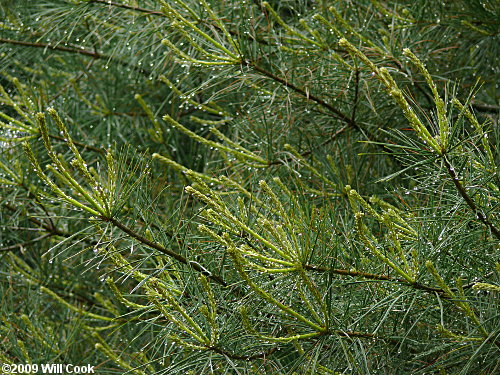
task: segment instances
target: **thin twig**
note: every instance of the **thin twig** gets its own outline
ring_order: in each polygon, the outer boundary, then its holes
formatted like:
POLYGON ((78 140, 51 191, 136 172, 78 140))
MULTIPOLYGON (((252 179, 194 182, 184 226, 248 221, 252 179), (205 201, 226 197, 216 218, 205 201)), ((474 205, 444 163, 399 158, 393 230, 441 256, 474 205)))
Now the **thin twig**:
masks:
MULTIPOLYGON (((349 125, 344 125, 343 127, 339 129, 327 139, 321 143, 319 145, 317 148, 320 148, 333 141, 341 134, 347 130, 350 129, 349 125)), ((288 158, 269 162, 268 165, 272 165, 285 164, 294 160, 293 156, 288 158)), ((313 148, 299 154, 303 157, 305 157, 309 155, 313 152, 313 148)))
POLYGON ((54 235, 51 233, 47 233, 43 235, 42 235, 31 240, 25 241, 25 242, 5 247, 0 247, 0 252, 7 252, 15 250, 19 250, 23 248, 28 245, 35 243, 49 237, 54 235))
MULTIPOLYGON (((47 224, 31 216, 27 215, 27 219, 36 225, 52 235, 55 235, 63 237, 68 237, 72 235, 59 229, 51 224, 47 224)), ((18 208, 6 203, 1 204, 10 211, 13 212, 17 212, 18 208)))
POLYGON ((416 289, 417 289, 432 293, 439 293, 443 299, 444 298, 451 299, 445 295, 445 291, 439 288, 432 287, 416 282, 410 283, 403 279, 391 277, 386 275, 374 274, 361 271, 356 271, 343 269, 339 269, 320 267, 309 265, 305 265, 304 269, 317 272, 331 273, 346 276, 360 277, 366 279, 385 281, 395 282, 408 285, 416 289))
POLYGON ((164 16, 165 18, 165 14, 160 11, 157 11, 149 9, 118 3, 106 0, 90 0, 89 3, 92 4, 92 3, 99 4, 121 8, 135 11, 148 14, 151 15, 155 15, 164 16))
POLYGON ((353 122, 353 120, 329 103, 318 97, 312 94, 307 92, 302 88, 295 85, 287 80, 272 73, 258 65, 252 62, 246 62, 246 65, 252 68, 263 75, 291 89, 307 99, 312 101, 327 109, 334 114, 337 118, 353 127, 359 128, 358 125, 353 122))
POLYGON ((475 214, 477 219, 479 220, 490 229, 493 234, 500 240, 500 232, 481 210, 477 206, 473 199, 469 196, 463 185, 460 182, 455 170, 451 165, 446 155, 443 158, 446 169, 459 193, 463 198, 467 204, 475 214))
POLYGON ((355 122, 357 108, 358 104, 359 88, 359 79, 360 73, 359 69, 356 68, 355 75, 355 86, 354 99, 351 117, 352 121, 355 122))
POLYGON ((232 359, 249 361, 251 360, 264 359, 274 353, 274 352, 279 348, 275 347, 266 352, 261 353, 253 355, 242 355, 233 353, 219 347, 213 346, 215 347, 209 347, 208 349, 214 352, 228 357, 232 359))
POLYGON ((112 224, 124 232, 137 240, 143 244, 149 247, 159 251, 164 254, 175 259, 180 262, 191 267, 195 270, 205 275, 209 278, 215 281, 225 287, 229 285, 219 276, 211 273, 207 269, 197 262, 190 261, 183 256, 178 253, 174 251, 169 249, 157 242, 152 241, 144 237, 114 218, 101 217, 102 221, 108 222, 112 224))
POLYGON ((122 61, 115 57, 102 54, 96 51, 90 51, 83 48, 73 47, 67 47, 45 43, 41 43, 29 42, 4 38, 0 38, 0 43, 18 45, 44 49, 47 50, 52 50, 78 54, 91 57, 95 59, 107 59, 110 61, 114 61, 123 66, 132 68, 132 69, 136 70, 142 74, 148 76, 152 75, 149 70, 139 67, 133 65, 124 61, 122 61))
POLYGON ((55 50, 74 53, 92 57, 92 58, 97 59, 101 58, 104 56, 96 52, 91 51, 84 49, 80 49, 76 47, 68 47, 62 46, 43 43, 39 43, 23 41, 3 38, 0 38, 0 43, 18 45, 26 46, 45 49, 51 50, 55 50))
MULTIPOLYGON (((105 155, 107 150, 93 146, 83 143, 73 140, 73 142, 75 145, 84 149, 88 149, 103 155, 105 155)), ((51 134, 49 134, 49 137, 55 139, 62 141, 64 141, 66 140, 62 137, 57 135, 51 134)))

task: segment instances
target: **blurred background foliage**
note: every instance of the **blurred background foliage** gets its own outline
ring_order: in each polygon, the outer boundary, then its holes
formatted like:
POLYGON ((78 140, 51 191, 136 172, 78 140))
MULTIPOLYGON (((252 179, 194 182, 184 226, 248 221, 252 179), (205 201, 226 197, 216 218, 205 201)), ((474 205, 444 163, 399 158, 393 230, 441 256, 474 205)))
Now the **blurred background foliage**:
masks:
POLYGON ((8 363, 51 363, 95 364, 98 373, 221 374, 491 374, 498 371, 498 321, 499 135, 498 54, 500 7, 498 1, 460 0, 455 1, 295 0, 261 2, 246 0, 167 1, 147 0, 0 0, 0 121, 0 258, 1 320, 0 361, 8 363), (337 42, 344 37, 378 68, 386 67, 409 104, 432 134, 440 134, 436 98, 424 75, 402 52, 408 47, 427 68, 446 106, 445 117, 450 129, 449 144, 437 155, 417 133, 371 66, 337 42), (110 202, 112 212, 93 216, 55 191, 36 170, 21 144, 28 141, 42 169, 54 161, 43 138, 49 139, 61 166, 44 173, 69 195, 88 207, 89 201, 56 172, 66 171, 96 199, 110 202), (271 251, 254 255, 270 242, 286 246, 285 236, 296 253, 291 271, 283 271, 288 259, 270 266, 271 251), (47 116, 48 132, 43 131, 36 113, 56 109, 86 165, 80 168, 70 160, 79 158, 53 116, 47 116), (404 262, 406 279, 376 253, 404 262), (211 334, 201 341, 196 327, 211 334), (320 322, 321 331, 306 322, 320 322), (457 97, 465 107, 451 105, 457 97), (81 171, 88 167, 94 180, 81 171))

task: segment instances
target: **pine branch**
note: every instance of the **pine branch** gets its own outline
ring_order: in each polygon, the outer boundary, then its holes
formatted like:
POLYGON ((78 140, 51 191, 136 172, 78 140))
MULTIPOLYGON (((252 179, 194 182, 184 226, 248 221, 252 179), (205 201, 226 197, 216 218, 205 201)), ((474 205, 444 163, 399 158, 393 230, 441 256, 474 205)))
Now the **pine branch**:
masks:
MULTIPOLYGON (((314 149, 310 149, 299 154, 303 157, 305 157, 311 154, 315 150, 317 150, 334 141, 338 136, 342 134, 349 129, 350 129, 349 125, 345 125, 339 129, 324 141, 318 145, 319 146, 314 149)), ((273 165, 286 164, 291 161, 296 160, 292 157, 289 157, 289 158, 272 161, 269 162, 269 165, 273 165)))
POLYGON ((106 0, 87 0, 88 3, 93 4, 100 4, 112 7, 116 7, 139 12, 144 13, 150 15, 165 16, 161 11, 157 11, 149 9, 143 8, 115 2, 106 0))
POLYGON ((323 107, 327 109, 335 115, 335 117, 348 124, 349 126, 354 127, 359 129, 359 126, 349 117, 333 106, 322 99, 308 92, 304 89, 295 85, 287 80, 272 73, 253 62, 247 61, 245 64, 263 75, 291 89, 302 96, 302 97, 312 101, 323 107))
MULTIPOLYGON (((68 237, 72 235, 68 233, 59 229, 51 224, 47 224, 29 215, 28 214, 27 219, 30 221, 47 232, 51 235, 55 236, 68 237)), ((16 207, 11 205, 11 204, 5 202, 1 205, 10 211, 15 213, 19 211, 20 210, 16 207)))
POLYGON ((500 232, 484 213, 479 209, 474 201, 468 194, 464 187, 461 183, 455 170, 450 163, 446 155, 443 158, 446 169, 454 184, 457 190, 462 197, 470 208, 474 213, 477 219, 481 221, 484 225, 488 227, 498 240, 500 238, 500 232))
POLYGON ((97 52, 79 48, 76 46, 72 47, 68 47, 44 43, 30 42, 25 41, 8 39, 4 38, 0 38, 0 43, 7 44, 17 45, 30 47, 41 48, 47 50, 54 50, 66 52, 88 56, 97 59, 105 57, 97 52))
POLYGON ((130 67, 144 75, 149 76, 151 75, 151 72, 141 67, 134 66, 124 61, 120 60, 114 56, 110 56, 94 51, 87 50, 83 48, 78 48, 78 46, 67 47, 45 43, 34 42, 30 42, 10 39, 0 38, 0 44, 8 44, 39 48, 46 50, 51 50, 64 52, 83 55, 86 56, 91 57, 94 59, 106 59, 117 63, 126 67, 130 67))
POLYGON ((431 287, 417 282, 411 283, 406 280, 385 275, 375 274, 365 272, 361 271, 357 271, 342 269, 334 269, 314 266, 312 265, 305 265, 304 268, 311 271, 325 273, 329 273, 341 275, 346 276, 358 277, 366 279, 375 280, 394 282, 401 284, 407 285, 417 289, 425 291, 429 293, 438 293, 443 298, 450 298, 445 296, 445 291, 440 288, 431 287))
POLYGON ((229 285, 219 276, 213 274, 206 269, 197 262, 190 261, 186 258, 178 253, 171 250, 156 242, 150 240, 134 231, 116 219, 112 218, 100 217, 103 221, 112 223, 115 226, 124 232, 137 240, 143 244, 153 249, 157 250, 166 255, 177 260, 178 261, 183 264, 189 266, 198 272, 204 275, 225 287, 229 285))
POLYGON ((355 83, 354 87, 355 87, 353 103, 351 118, 354 123, 356 120, 356 113, 358 105, 359 97, 359 83, 360 85, 359 79, 360 73, 359 69, 355 69, 355 83))
POLYGON ((43 240, 54 235, 53 233, 47 233, 45 234, 30 240, 28 240, 22 243, 20 243, 13 245, 4 247, 0 247, 0 252, 7 252, 17 250, 21 250, 27 246, 43 240))
MULTIPOLYGON (((348 125, 341 128, 332 135, 331 138, 323 142, 321 146, 328 144, 341 134, 350 128, 354 128, 366 137, 370 141, 385 152, 388 156, 393 156, 393 152, 380 141, 377 137, 372 134, 367 134, 355 120, 353 117, 350 117, 339 110, 329 103, 318 97, 297 86, 285 79, 276 75, 260 66, 254 62, 246 61, 245 64, 265 76, 291 89, 306 99, 314 102, 324 108, 333 113, 333 116, 348 125)), ((356 84, 355 93, 355 100, 353 103, 352 115, 356 115, 358 88, 358 84, 356 84)), ((280 164, 283 162, 281 161, 272 161, 269 165, 280 164)), ((310 154, 312 150, 308 150, 303 154, 306 155, 310 154)))
MULTIPOLYGON (((102 155, 106 155, 106 150, 102 148, 97 147, 84 143, 77 141, 74 140, 73 143, 77 146, 85 150, 87 149, 98 153, 102 155)), ((60 135, 50 134, 49 132, 49 137, 60 141, 65 141, 64 137, 58 136, 60 135)))

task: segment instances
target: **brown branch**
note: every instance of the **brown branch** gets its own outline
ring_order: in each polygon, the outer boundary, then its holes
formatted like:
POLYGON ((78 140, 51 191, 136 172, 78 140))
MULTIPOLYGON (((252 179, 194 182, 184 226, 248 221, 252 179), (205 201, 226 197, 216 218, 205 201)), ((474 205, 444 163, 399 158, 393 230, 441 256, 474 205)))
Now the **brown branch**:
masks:
POLYGON ((74 53, 92 57, 92 58, 97 59, 104 57, 104 56, 96 52, 83 49, 54 45, 43 43, 39 43, 31 42, 1 38, 0 39, 0 43, 18 45, 47 49, 51 50, 55 50, 74 53))
MULTIPOLYGON (((73 143, 77 146, 84 149, 88 149, 98 153, 104 155, 106 154, 106 150, 93 146, 73 140, 73 143)), ((62 137, 57 135, 51 134, 49 134, 49 137, 55 139, 62 141, 66 141, 65 138, 62 137)))
MULTIPOLYGON (((320 148, 333 141, 342 133, 350 128, 349 125, 344 125, 343 127, 339 129, 331 136, 327 139, 321 143, 320 142, 319 146, 315 149, 320 148)), ((268 165, 272 165, 283 164, 293 161, 295 159, 292 157, 269 162, 268 165)), ((308 150, 300 154, 303 158, 309 155, 313 152, 313 148, 308 150)))
POLYGON ((355 76, 355 86, 354 99, 352 112, 351 117, 352 121, 355 122, 357 108, 358 104, 359 88, 359 80, 360 72, 356 67, 355 76))
POLYGON ((180 262, 191 267, 198 272, 204 275, 225 287, 229 285, 219 276, 213 274, 197 262, 191 261, 186 258, 178 253, 174 251, 169 249, 157 242, 152 241, 142 236, 141 235, 114 218, 101 217, 102 221, 108 222, 112 224, 130 236, 134 238, 143 244, 149 247, 159 251, 164 254, 175 259, 180 262))
POLYGON ((215 347, 208 347, 208 349, 214 352, 228 357, 232 359, 249 361, 252 360, 260 359, 264 359, 274 353, 274 352, 279 348, 275 347, 266 352, 261 353, 253 355, 242 355, 236 354, 221 348, 217 347, 213 346, 215 347))
POLYGON ((131 68, 138 71, 142 74, 148 76, 152 73, 148 70, 140 67, 134 66, 129 63, 120 60, 112 56, 105 55, 100 53, 96 51, 91 51, 75 47, 66 47, 62 46, 43 43, 28 42, 24 41, 0 38, 0 43, 18 45, 51 50, 79 54, 91 57, 95 59, 107 59, 110 61, 114 61, 123 66, 131 68))
MULTIPOLYGON (((370 141, 380 148, 390 156, 393 156, 392 151, 383 144, 377 137, 372 134, 367 134, 359 125, 355 120, 354 117, 350 117, 339 110, 331 104, 300 87, 297 86, 285 79, 276 75, 253 62, 249 61, 243 61, 244 64, 265 76, 291 89, 306 99, 312 101, 333 113, 334 117, 345 123, 346 125, 333 134, 332 137, 324 141, 321 146, 329 143, 335 139, 339 135, 348 129, 353 128, 358 131, 370 141)), ((356 85, 355 92, 355 100, 352 115, 355 116, 356 112, 357 97, 359 94, 358 89, 359 91, 358 85, 356 85)), ((278 161, 274 161, 267 163, 270 165, 282 164, 284 162, 279 160, 278 161)), ((300 155, 306 156, 312 153, 314 150, 309 150, 300 155)), ((356 71, 356 79, 359 80, 359 71, 356 71)))
POLYGON ((367 279, 385 281, 395 282, 407 285, 412 287, 416 289, 422 290, 431 293, 439 293, 442 298, 449 299, 446 295, 445 291, 439 288, 431 287, 417 282, 411 283, 403 279, 391 277, 386 275, 368 273, 361 271, 357 271, 342 269, 336 269, 332 268, 320 267, 309 265, 305 265, 304 269, 317 272, 330 273, 342 275, 347 276, 359 277, 367 279))
POLYGON ((327 109, 331 112, 336 115, 337 118, 355 128, 359 128, 357 124, 353 120, 329 103, 318 97, 314 95, 307 92, 302 88, 297 86, 285 79, 276 75, 261 67, 253 62, 247 61, 245 64, 265 76, 291 89, 309 100, 310 100, 327 109))
MULTIPOLYGON (((333 134, 330 138, 321 143, 320 147, 332 142, 336 137, 351 127, 356 129, 363 133, 360 128, 356 123, 353 118, 350 118, 339 110, 322 99, 308 92, 302 88, 295 85, 287 80, 272 73, 252 62, 247 61, 246 65, 252 68, 263 75, 291 89, 308 100, 310 100, 327 109, 335 114, 335 117, 346 123, 346 125, 333 134)), ((292 157, 287 159, 269 162, 269 165, 283 164, 284 162, 291 161, 292 157)), ((301 154, 302 156, 306 156, 312 153, 312 149, 301 154)), ((355 109, 352 113, 355 114, 355 109)))
POLYGON ((85 67, 85 69, 81 71, 73 78, 67 80, 67 84, 64 85, 50 100, 50 102, 53 102, 60 96, 65 92, 66 92, 71 85, 72 84, 76 84, 86 73, 92 66, 96 60, 97 59, 93 59, 89 61, 85 67))
POLYGON ((470 103, 471 106, 478 111, 488 112, 493 113, 498 113, 500 110, 500 106, 496 105, 492 105, 483 103, 475 102, 474 101, 470 103))
MULTIPOLYGON (((360 73, 359 70, 356 70, 355 94, 354 103, 351 118, 355 124, 355 120, 359 91, 359 77, 360 73)), ((333 141, 341 134, 348 129, 350 124, 347 124, 341 128, 334 133, 331 137, 321 143, 317 148, 320 148, 333 141)), ((293 160, 293 158, 286 158, 288 159, 275 161, 268 163, 271 165, 284 163, 289 162, 293 160)), ((311 149, 301 153, 301 156, 304 157, 309 155, 314 151, 311 149)))
MULTIPOLYGON (((70 234, 65 232, 50 224, 43 223, 43 222, 31 216, 26 216, 28 220, 52 235, 62 236, 63 237, 68 237, 72 235, 70 234)), ((13 212, 17 212, 18 210, 17 208, 7 203, 3 203, 2 205, 10 211, 13 212)))
MULTIPOLYGON (((218 347, 214 346, 212 347, 208 347, 208 349, 220 354, 224 355, 232 359, 250 361, 248 360, 264 359, 274 353, 279 348, 275 347, 266 352, 261 353, 253 355, 241 355, 233 353, 218 347)), ((358 332, 354 331, 334 330, 336 331, 327 331, 323 332, 320 336, 331 335, 336 335, 349 338, 367 338, 372 339, 377 338, 377 336, 371 333, 358 332)), ((319 337, 311 338, 312 339, 316 339, 319 337)), ((378 338, 385 339, 382 337, 378 337, 378 338)))
MULTIPOLYGON (((137 240, 143 244, 149 247, 159 251, 177 260, 182 263, 191 267, 195 270, 205 275, 216 282, 225 287, 228 285, 221 277, 210 272, 199 263, 194 261, 190 261, 181 255, 171 250, 156 242, 150 240, 142 236, 117 220, 113 218, 100 217, 103 221, 112 223, 115 226, 124 232, 137 240)), ((62 231, 52 225, 47 224, 31 216, 27 216, 28 221, 29 220, 39 227, 43 229, 51 235, 55 235, 63 237, 70 237, 71 234, 62 231)), ((3 206, 12 212, 18 212, 17 208, 12 206, 7 203, 2 203, 3 206)))
POLYGON ((47 233, 43 235, 42 235, 31 240, 30 240, 10 246, 2 247, 0 248, 0 252, 7 252, 17 250, 19 250, 26 246, 37 242, 54 235, 51 233, 47 233))
POLYGON ((149 15, 156 15, 166 17, 165 14, 160 11, 157 11, 149 9, 138 7, 128 5, 114 2, 106 0, 89 0, 88 3, 103 4, 103 5, 112 6, 129 10, 137 11, 138 12, 145 13, 149 15))
MULTIPOLYGON (((144 8, 131 6, 110 1, 104 0, 89 0, 89 3, 100 4, 108 6, 112 6, 144 13, 148 15, 152 15, 164 17, 168 17, 162 12, 144 8)), ((268 41, 258 37, 254 37, 246 34, 242 35, 237 31, 230 29, 227 31, 232 35, 238 37, 242 37, 248 40, 252 41, 256 41, 261 44, 268 45, 272 45, 268 41)), ((195 22, 203 24, 207 24, 211 27, 213 27, 218 30, 222 31, 219 25, 214 23, 206 22, 209 20, 197 18, 195 22)), ((258 0, 255 0, 256 4, 259 3, 258 0)), ((260 3, 258 7, 261 7, 260 3)))
POLYGON ((448 160, 449 159, 444 155, 443 159, 446 169, 459 193, 476 216, 477 219, 481 221, 484 225, 488 227, 495 236, 500 240, 500 232, 481 210, 477 206, 473 199, 469 196, 463 185, 460 182, 458 176, 448 160))

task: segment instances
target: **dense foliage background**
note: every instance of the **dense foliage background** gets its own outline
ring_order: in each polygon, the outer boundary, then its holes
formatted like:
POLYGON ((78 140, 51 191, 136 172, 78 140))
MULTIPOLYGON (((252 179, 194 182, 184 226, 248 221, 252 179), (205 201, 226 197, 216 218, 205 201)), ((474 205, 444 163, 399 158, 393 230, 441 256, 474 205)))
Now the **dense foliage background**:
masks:
POLYGON ((497 0, 414 1, 338 0, 235 1, 231 0, 0 0, 0 291, 0 362, 96 364, 97 373, 178 374, 491 374, 499 372, 499 198, 498 59, 500 6, 497 0))

